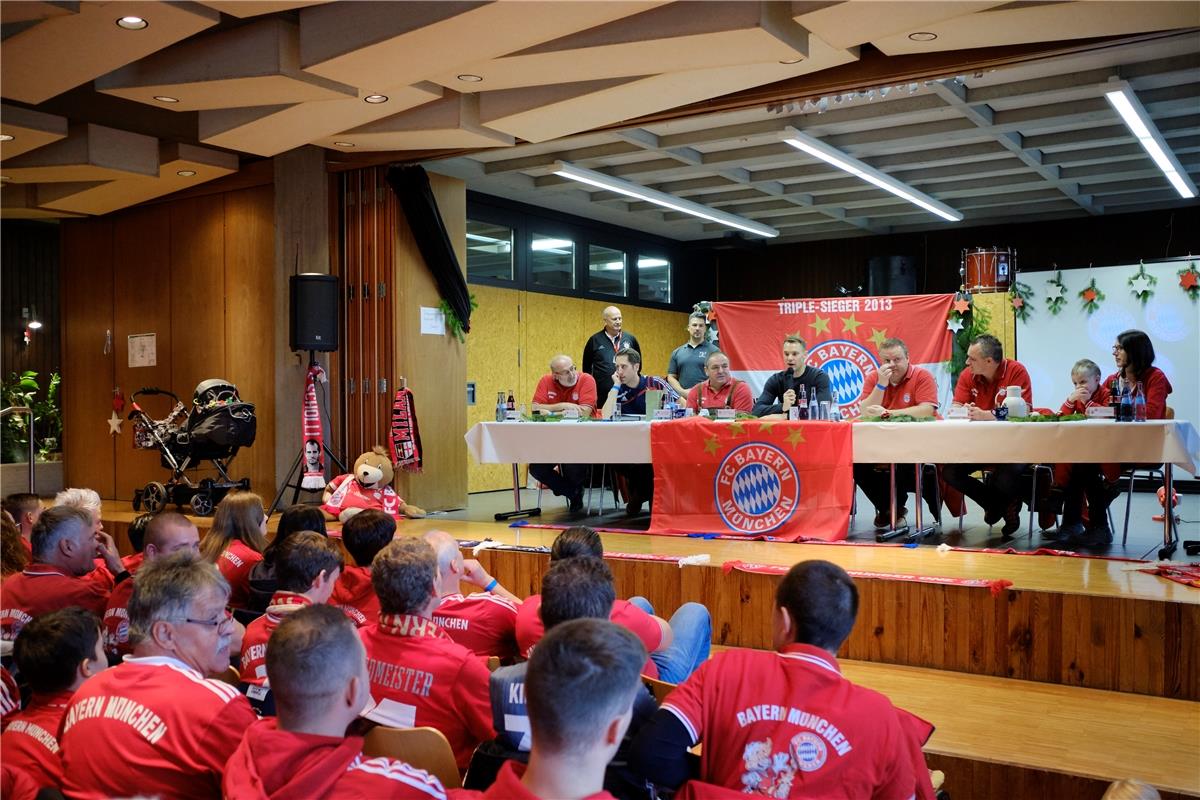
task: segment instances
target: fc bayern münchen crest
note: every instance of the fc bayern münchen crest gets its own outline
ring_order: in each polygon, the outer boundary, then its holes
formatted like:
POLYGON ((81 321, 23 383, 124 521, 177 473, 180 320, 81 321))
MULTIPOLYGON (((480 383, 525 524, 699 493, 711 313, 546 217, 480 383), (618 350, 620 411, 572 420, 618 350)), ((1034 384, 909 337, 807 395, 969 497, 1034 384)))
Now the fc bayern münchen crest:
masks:
POLYGON ((795 466, 789 457, 779 448, 767 443, 752 442, 736 447, 725 456, 718 468, 714 480, 714 492, 715 504, 722 519, 729 529, 737 533, 756 535, 768 533, 786 523, 796 510, 800 499, 800 482, 795 466))
POLYGON ((847 340, 833 340, 821 343, 811 350, 806 361, 808 365, 822 369, 828 377, 834 401, 839 407, 843 417, 855 417, 860 415, 864 392, 865 376, 870 369, 878 369, 879 364, 875 356, 860 344, 847 340))

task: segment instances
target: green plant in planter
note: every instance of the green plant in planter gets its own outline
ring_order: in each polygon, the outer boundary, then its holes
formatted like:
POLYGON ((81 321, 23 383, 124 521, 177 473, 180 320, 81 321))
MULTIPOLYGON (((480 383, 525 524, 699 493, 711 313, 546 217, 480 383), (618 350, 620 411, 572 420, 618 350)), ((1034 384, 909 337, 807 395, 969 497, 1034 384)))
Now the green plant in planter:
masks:
MULTIPOLYGON (((61 376, 57 373, 51 374, 44 398, 38 399, 40 388, 36 371, 26 371, 22 373, 12 373, 0 386, 0 398, 4 406, 22 406, 32 408, 35 419, 33 435, 38 454, 44 461, 50 453, 60 452, 61 447, 62 420, 58 399, 61 376)), ((3 424, 0 428, 0 455, 6 463, 25 461, 29 443, 29 418, 23 414, 14 414, 3 417, 3 424)))

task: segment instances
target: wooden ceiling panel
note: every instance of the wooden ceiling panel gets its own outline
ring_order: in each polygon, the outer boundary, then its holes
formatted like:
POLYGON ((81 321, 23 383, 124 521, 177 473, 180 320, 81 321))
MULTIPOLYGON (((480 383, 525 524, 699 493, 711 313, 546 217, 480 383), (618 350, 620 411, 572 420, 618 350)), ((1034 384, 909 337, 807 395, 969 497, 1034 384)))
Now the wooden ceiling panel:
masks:
POLYGON ((535 0, 528 2, 374 2, 335 4, 301 10, 301 58, 306 71, 358 87, 377 82, 380 75, 387 75, 390 83, 412 84, 448 72, 465 63, 490 59, 663 5, 662 0, 578 0, 572 3, 535 0))
POLYGON ((199 112, 199 134, 201 141, 213 145, 264 156, 272 156, 397 113, 439 99, 443 92, 442 87, 427 83, 378 91, 389 100, 379 104, 366 103, 362 98, 372 93, 364 90, 355 98, 263 107, 206 111, 199 112))
POLYGON ((734 91, 802 75, 855 61, 856 51, 834 49, 814 37, 810 40, 810 58, 797 64, 765 63, 663 74, 628 80, 599 81, 573 85, 538 87, 480 93, 480 121, 486 126, 532 142, 541 142, 734 91))
POLYGON ((50 209, 44 209, 37 206, 36 187, 32 185, 14 185, 5 182, 0 192, 0 219, 40 219, 67 218, 83 216, 78 214, 50 209))
POLYGON ((808 31, 790 19, 790 7, 782 3, 728 2, 699 3, 682 1, 501 58, 468 64, 434 77, 434 81, 459 91, 490 91, 540 85, 568 83, 778 61, 789 61, 808 55, 808 31), (456 77, 463 73, 484 78, 478 82, 464 82, 456 77))
POLYGON ((93 215, 104 214, 231 174, 238 170, 238 157, 232 154, 187 144, 163 143, 160 149, 160 162, 157 177, 136 176, 95 184, 42 184, 37 187, 37 205, 41 208, 93 215))
POLYGON ((27 0, 23 2, 9 2, 0 4, 0 21, 6 25, 17 23, 36 21, 52 17, 61 16, 78 13, 79 2, 44 2, 40 0, 27 0))
POLYGON ((280 18, 272 18, 207 35, 198 36, 180 45, 162 51, 97 79, 94 86, 100 92, 175 111, 245 107, 339 99, 356 95, 355 88, 301 71, 299 60, 299 26, 280 18), (157 95, 175 98, 177 102, 156 101, 157 95))
POLYGON ((6 98, 34 104, 44 101, 204 30, 219 21, 219 12, 191 3, 143 2, 125 0, 118 2, 90 2, 80 4, 79 13, 48 18, 5 39, 0 54, 0 67, 4 76, 2 94, 6 98), (127 30, 117 26, 115 21, 127 15, 143 17, 149 24, 141 30, 127 30))
POLYGON ((345 144, 353 145, 356 151, 459 149, 514 145, 513 137, 484 127, 479 122, 478 96, 452 93, 447 97, 418 107, 320 140, 315 144, 336 149, 345 149, 345 144))
POLYGON ((1077 39, 1185 28, 1200 26, 1200 3, 1156 0, 1115 0, 1111 2, 1080 1, 1055 3, 1005 4, 1000 8, 960 16, 923 26, 924 31, 938 35, 933 41, 912 41, 907 37, 911 30, 871 40, 873 44, 888 56, 1019 44, 1044 41, 1077 39))
POLYGON ((891 36, 926 30, 929 25, 1002 5, 1007 0, 927 0, 923 2, 896 2, 892 0, 853 0, 853 2, 819 3, 795 3, 795 20, 834 47, 851 47, 891 36), (815 4, 823 7, 811 10, 815 4))
POLYGON ((66 137, 68 130, 68 122, 64 117, 4 104, 0 106, 0 134, 13 137, 12 140, 0 142, 0 161, 18 156, 66 137))
POLYGON ((66 182, 101 181, 140 175, 153 177, 158 175, 159 153, 157 140, 152 137, 97 125, 81 124, 71 126, 67 137, 25 154, 6 161, 3 166, 4 175, 17 183, 66 182))
POLYGON ((248 18, 256 16, 292 10, 314 5, 319 5, 329 0, 203 0, 202 4, 230 16, 241 18, 248 18))

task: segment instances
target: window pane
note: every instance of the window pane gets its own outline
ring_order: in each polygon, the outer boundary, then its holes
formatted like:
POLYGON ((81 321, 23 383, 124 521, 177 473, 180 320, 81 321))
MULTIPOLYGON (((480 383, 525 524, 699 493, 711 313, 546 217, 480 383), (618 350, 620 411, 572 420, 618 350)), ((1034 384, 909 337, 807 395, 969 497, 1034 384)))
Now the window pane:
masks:
POLYGON ((467 220, 467 279, 484 278, 513 281, 513 252, 512 243, 513 233, 511 229, 503 226, 467 220))
POLYGON ((638 299, 651 300, 666 303, 671 303, 671 266, 668 260, 661 258, 646 256, 639 256, 638 263, 638 299))
POLYGON ((531 238, 531 251, 529 259, 531 282, 536 285, 560 289, 571 289, 575 288, 574 273, 574 244, 571 240, 534 233, 531 238))
POLYGON ((625 267, 626 263, 625 252, 593 245, 589 245, 589 282, 588 287, 591 292, 625 297, 626 291, 625 267))

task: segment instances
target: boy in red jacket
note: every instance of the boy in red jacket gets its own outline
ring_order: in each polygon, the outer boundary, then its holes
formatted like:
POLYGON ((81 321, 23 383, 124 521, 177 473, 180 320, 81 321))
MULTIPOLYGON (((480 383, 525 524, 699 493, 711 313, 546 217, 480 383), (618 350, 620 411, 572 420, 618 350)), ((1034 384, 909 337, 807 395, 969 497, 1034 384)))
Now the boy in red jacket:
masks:
POLYGON ((251 725, 226 764, 223 779, 223 796, 242 800, 297 797, 353 800, 386 797, 402 800, 445 800, 442 784, 430 774, 390 758, 365 758, 362 737, 345 737, 344 732, 370 698, 365 652, 351 621, 338 609, 315 604, 289 614, 271 634, 265 667, 276 699, 277 717, 262 719, 251 725))
POLYGON ((329 599, 329 604, 341 608, 357 627, 378 623, 379 602, 371 581, 371 563, 377 553, 389 544, 395 536, 396 522, 393 517, 376 509, 368 509, 357 514, 347 520, 342 529, 343 544, 355 563, 345 565, 329 599))

